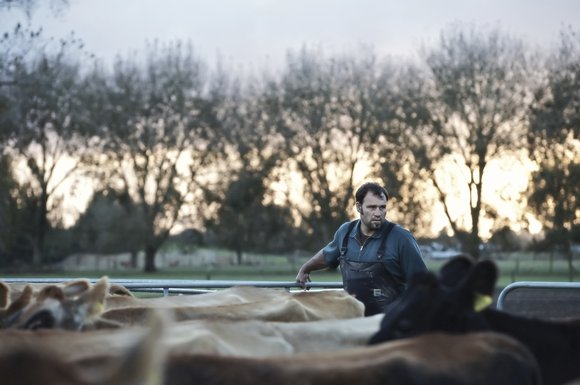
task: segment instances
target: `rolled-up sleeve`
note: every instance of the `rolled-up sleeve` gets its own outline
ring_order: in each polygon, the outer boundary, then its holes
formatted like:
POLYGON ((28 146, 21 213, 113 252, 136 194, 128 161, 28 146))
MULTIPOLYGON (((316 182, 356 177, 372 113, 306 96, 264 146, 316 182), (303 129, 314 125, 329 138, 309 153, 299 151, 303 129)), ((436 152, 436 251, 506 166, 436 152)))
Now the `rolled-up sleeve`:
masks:
POLYGON ((334 268, 338 267, 339 263, 340 250, 342 239, 345 235, 346 230, 348 226, 348 222, 340 226, 339 229, 335 232, 333 240, 329 243, 323 248, 323 253, 324 259, 326 263, 329 267, 334 268))

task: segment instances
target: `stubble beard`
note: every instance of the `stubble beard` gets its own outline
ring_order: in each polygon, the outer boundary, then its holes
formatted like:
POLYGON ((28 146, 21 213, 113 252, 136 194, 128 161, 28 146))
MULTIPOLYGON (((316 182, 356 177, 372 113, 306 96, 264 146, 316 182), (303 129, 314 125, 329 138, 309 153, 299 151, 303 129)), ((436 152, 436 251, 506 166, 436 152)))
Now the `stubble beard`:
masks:
POLYGON ((371 220, 369 223, 369 227, 374 230, 376 230, 380 229, 383 222, 383 220, 371 220))

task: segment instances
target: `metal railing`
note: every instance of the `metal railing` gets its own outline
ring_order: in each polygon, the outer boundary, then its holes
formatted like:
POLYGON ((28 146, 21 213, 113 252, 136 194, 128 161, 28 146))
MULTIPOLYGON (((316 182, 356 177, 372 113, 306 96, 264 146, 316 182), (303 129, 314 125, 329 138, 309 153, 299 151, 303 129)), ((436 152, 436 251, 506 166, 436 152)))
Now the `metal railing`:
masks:
MULTIPOLYGON (((237 286, 250 286, 268 288, 281 288, 289 291, 292 289, 303 290, 295 281, 251 281, 229 280, 178 280, 156 279, 109 279, 109 283, 121 285, 132 291, 145 292, 161 292, 166 296, 170 294, 198 294, 216 289, 222 289, 237 286)), ((55 284, 68 282, 79 278, 0 278, 0 281, 7 283, 19 283, 23 284, 28 283, 55 284)), ((313 289, 343 289, 343 282, 308 282, 307 287, 313 289)), ((99 279, 89 278, 82 278, 94 283, 99 279)))
POLYGON ((506 298, 511 292, 520 289, 524 288, 539 289, 571 289, 580 290, 580 282, 547 282, 525 281, 521 281, 519 282, 515 282, 508 285, 501 291, 498 297, 497 304, 497 309, 503 309, 506 298))
POLYGON ((501 291, 498 297, 496 307, 500 310, 527 316, 545 318, 580 317, 580 282, 546 282, 522 281, 510 284, 501 291))

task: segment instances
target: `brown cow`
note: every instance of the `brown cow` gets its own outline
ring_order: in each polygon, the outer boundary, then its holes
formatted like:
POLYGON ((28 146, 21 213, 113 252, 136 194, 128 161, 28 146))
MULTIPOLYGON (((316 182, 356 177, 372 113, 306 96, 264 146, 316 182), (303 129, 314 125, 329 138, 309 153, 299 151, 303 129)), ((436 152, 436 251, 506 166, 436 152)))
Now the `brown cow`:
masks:
POLYGON ((88 280, 81 279, 57 284, 7 284, 0 281, 0 328, 4 327, 15 322, 15 318, 21 317, 24 309, 36 302, 36 306, 51 297, 56 298, 67 298, 72 299, 77 298, 83 293, 89 290, 90 284, 88 280))
POLYGON ((440 334, 427 334, 419 337, 372 346, 347 349, 333 352, 296 354, 284 357, 258 358, 227 357, 208 354, 165 354, 164 349, 146 334, 130 349, 121 356, 112 361, 105 352, 88 354, 90 347, 86 348, 87 354, 65 361, 45 346, 46 350, 25 346, 6 352, 0 352, 0 376, 3 384, 22 384, 120 385, 131 384, 198 385, 258 385, 265 384, 288 385, 298 383, 305 385, 387 385, 391 384, 468 385, 540 385, 538 367, 532 355, 520 343, 504 335, 491 333, 476 333, 464 336, 440 334), (26 366, 17 364, 27 359, 26 366))
MULTIPOLYGON (((379 328, 381 315, 370 317, 339 320, 325 320, 293 323, 281 322, 266 322, 254 320, 233 321, 225 320, 197 320, 175 323, 168 327, 158 344, 173 354, 212 354, 245 357, 261 357, 284 356, 309 352, 331 352, 366 345, 368 340, 379 328)), ((132 345, 146 332, 146 328, 138 326, 112 330, 89 330, 81 333, 64 330, 47 329, 33 331, 9 329, 0 331, 0 353, 14 350, 19 347, 27 346, 31 348, 51 349, 54 355, 68 361, 96 356, 110 357, 110 361, 118 361, 132 345)))
POLYGON ((286 292, 287 291, 260 288, 236 287, 227 292, 221 298, 218 293, 204 294, 192 296, 175 296, 149 299, 127 298, 118 299, 113 307, 105 311, 102 315, 103 319, 127 325, 138 325, 152 313, 153 309, 162 308, 176 321, 214 318, 235 320, 252 319, 271 321, 290 322, 311 321, 325 319, 343 319, 361 317, 364 313, 364 305, 354 297, 342 290, 286 292), (125 307, 118 306, 120 302, 133 304, 125 307))
MULTIPOLYGON (((191 295, 176 295, 161 297, 140 298, 133 296, 112 295, 106 298, 106 310, 118 308, 135 307, 144 307, 148 308, 165 307, 188 307, 213 306, 245 303, 261 301, 288 296, 287 292, 280 290, 247 286, 236 286, 224 289, 201 294, 191 295)), ((121 289, 119 287, 114 294, 118 294, 121 289)))
MULTIPOLYGON (((61 384, 115 384, 143 383, 150 379, 170 385, 177 384, 287 384, 296 382, 327 385, 347 383, 372 385, 393 383, 426 384, 537 384, 537 368, 528 351, 511 339, 491 334, 458 338, 444 335, 431 335, 389 344, 320 353, 295 354, 277 358, 257 358, 223 357, 205 354, 191 354, 191 347, 183 346, 165 355, 166 347, 160 333, 135 332, 136 328, 130 330, 100 331, 100 333, 113 333, 114 337, 107 342, 94 338, 83 346, 74 345, 72 336, 89 336, 93 333, 76 333, 55 330, 37 331, 7 331, 33 334, 36 339, 17 338, 11 348, 5 334, 1 339, 4 349, 0 351, 0 376, 4 383, 15 383, 26 378, 26 383, 61 384), (37 344, 42 332, 46 335, 60 334, 60 338, 52 344, 37 344), (72 353, 66 360, 56 351, 57 345, 72 353), (28 368, 42 368, 35 372, 11 363, 26 360, 28 368), (124 347, 121 355, 114 353, 114 343, 119 343, 124 347), (96 349, 95 344, 104 343, 104 348, 96 349), (136 368, 147 368, 145 374, 136 368), (164 368, 161 374, 161 362, 164 368)), ((250 334, 246 341, 247 346, 256 348, 261 341, 250 334)), ((243 336, 251 323, 239 323, 238 333, 243 336)), ((180 333, 179 324, 166 328, 166 333, 180 333)), ((80 308, 90 306, 79 301, 70 303, 80 308)), ((72 314, 89 314, 82 311, 71 311, 72 314)), ((83 295, 85 299, 91 298, 98 303, 100 299, 83 295)), ((44 302, 54 300, 50 295, 44 302)), ((107 291, 101 286, 100 294, 107 291)))
MULTIPOLYGON (((109 365, 96 367, 86 367, 63 359, 59 354, 55 354, 54 346, 26 344, 21 344, 10 349, 0 349, 0 380, 3 385, 135 385, 163 385, 163 367, 166 357, 165 351, 157 344, 164 329, 162 321, 158 318, 151 321, 149 331, 133 342, 116 361, 110 361, 109 365)), ((74 332, 58 330, 45 330, 44 333, 69 333, 70 336, 83 334, 74 332)), ((43 332, 35 331, 6 330, 2 332, 15 332, 33 334, 43 332)), ((60 341, 60 345, 67 346, 68 340, 65 338, 60 341)))
POLYGON ((192 296, 175 296, 158 298, 140 299, 125 295, 111 295, 108 281, 105 276, 89 290, 81 289, 73 290, 74 285, 44 285, 32 301, 29 285, 22 292, 22 296, 4 311, 4 327, 26 328, 30 329, 45 328, 81 329, 89 327, 116 327, 142 324, 155 309, 163 308, 174 320, 181 321, 195 319, 217 318, 234 320, 249 319, 289 322, 309 321, 324 319, 343 319, 360 317, 364 311, 363 304, 342 290, 338 291, 299 292, 291 293, 285 291, 251 287, 235 287, 221 292, 192 296), (115 302, 112 308, 100 314, 105 302, 115 302), (188 304, 197 304, 197 306, 185 306, 188 304), (128 307, 119 307, 124 303, 128 307), (13 316, 7 317, 8 312, 13 316))
POLYGON ((210 355, 171 355, 167 361, 165 383, 169 385, 295 385, 359 385, 420 384, 439 385, 504 385, 541 384, 537 364, 528 350, 515 340, 499 334, 482 333, 465 336, 456 336, 444 334, 429 334, 415 338, 376 345, 326 353, 313 353, 265 359, 230 357, 210 355))
POLYGON ((108 277, 103 277, 88 290, 82 281, 76 281, 68 285, 61 286, 57 285, 46 285, 33 297, 31 286, 25 286, 21 293, 20 297, 6 308, 3 317, 3 327, 27 329, 52 328, 60 328, 72 330, 79 330, 92 324, 98 317, 104 307, 104 300, 109 287, 108 277))
POLYGON ((31 287, 35 296, 47 287, 58 287, 62 289, 64 295, 70 298, 79 296, 83 292, 87 291, 91 286, 90 280, 85 279, 76 279, 57 283, 2 283, 7 286, 9 294, 9 301, 14 301, 19 298, 23 290, 27 287, 31 287))

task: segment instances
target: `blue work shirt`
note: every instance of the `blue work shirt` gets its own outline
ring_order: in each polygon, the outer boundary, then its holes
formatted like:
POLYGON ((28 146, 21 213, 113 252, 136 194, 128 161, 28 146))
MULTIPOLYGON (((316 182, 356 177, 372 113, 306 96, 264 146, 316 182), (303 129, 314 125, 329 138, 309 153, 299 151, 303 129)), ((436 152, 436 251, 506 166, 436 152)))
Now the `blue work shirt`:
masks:
MULTIPOLYGON (((399 282, 406 285, 412 275, 419 271, 428 271, 422 257, 420 249, 414 236, 407 230, 396 224, 392 229, 386 241, 385 248, 385 254, 381 260, 377 259, 377 255, 383 230, 387 223, 383 223, 380 231, 377 231, 366 240, 362 246, 356 234, 360 234, 360 220, 358 220, 348 236, 347 250, 344 258, 353 262, 383 263, 388 272, 399 282)), ((323 254, 326 264, 333 268, 338 268, 341 245, 350 222, 346 222, 337 230, 332 241, 324 247, 323 254)))

